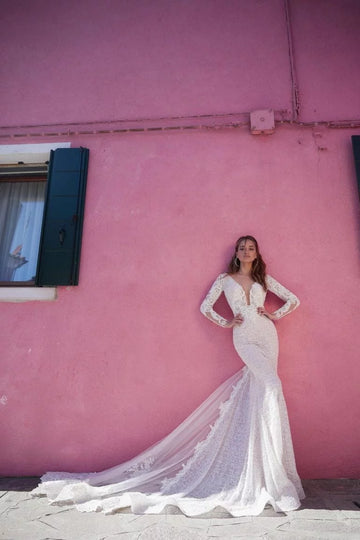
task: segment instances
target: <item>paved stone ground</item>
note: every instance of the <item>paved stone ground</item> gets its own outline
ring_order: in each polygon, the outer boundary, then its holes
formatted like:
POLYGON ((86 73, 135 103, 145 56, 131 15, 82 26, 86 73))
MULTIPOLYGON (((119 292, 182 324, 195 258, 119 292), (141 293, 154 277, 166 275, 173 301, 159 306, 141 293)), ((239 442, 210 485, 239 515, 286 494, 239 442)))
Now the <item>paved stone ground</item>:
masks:
POLYGON ((127 510, 108 516, 98 513, 81 513, 73 508, 50 506, 45 498, 31 498, 29 492, 38 484, 38 478, 0 478, 0 540, 205 540, 209 539, 222 540, 238 539, 293 540, 315 539, 320 540, 360 540, 360 480, 305 480, 303 484, 307 497, 299 510, 287 513, 276 513, 271 509, 266 509, 260 516, 254 517, 233 518, 221 508, 200 517, 188 518, 175 508, 167 507, 163 514, 142 516, 135 515, 127 510))

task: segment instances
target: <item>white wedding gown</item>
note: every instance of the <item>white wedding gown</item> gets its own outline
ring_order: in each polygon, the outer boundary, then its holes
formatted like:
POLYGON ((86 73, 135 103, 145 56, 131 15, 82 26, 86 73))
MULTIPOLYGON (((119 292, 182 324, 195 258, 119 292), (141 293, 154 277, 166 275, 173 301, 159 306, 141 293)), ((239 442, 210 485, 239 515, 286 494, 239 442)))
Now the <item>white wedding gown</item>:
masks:
MULTIPOLYGON (((232 329, 235 350, 246 365, 217 389, 177 428, 162 440, 129 461, 101 472, 83 474, 54 472, 45 474, 37 488, 32 492, 32 496, 47 496, 52 504, 65 505, 74 504, 79 511, 100 511, 109 514, 129 506, 134 513, 159 513, 167 505, 175 505, 189 516, 200 515, 220 506, 234 516, 258 515, 268 503, 277 511, 290 511, 299 507, 304 494, 296 469, 286 407, 277 371, 278 339, 273 321, 257 313, 257 306, 263 306, 266 293, 258 282, 252 285, 248 299, 243 288, 228 274, 220 274, 201 305, 201 312, 218 325, 223 326, 226 322, 212 307, 223 291, 234 314, 242 314, 244 323, 232 329)), ((267 288, 286 302, 275 314, 278 319, 297 307, 299 301, 295 296, 271 277, 267 276, 267 288)))

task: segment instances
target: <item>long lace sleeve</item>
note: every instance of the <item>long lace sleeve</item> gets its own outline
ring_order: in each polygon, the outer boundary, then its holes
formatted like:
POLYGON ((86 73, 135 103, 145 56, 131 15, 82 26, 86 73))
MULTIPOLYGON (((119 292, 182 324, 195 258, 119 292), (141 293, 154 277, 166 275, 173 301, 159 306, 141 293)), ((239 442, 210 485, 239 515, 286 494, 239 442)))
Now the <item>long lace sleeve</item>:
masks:
POLYGON ((220 326, 225 327, 228 321, 217 313, 212 307, 220 296, 223 290, 223 281, 226 275, 227 274, 220 274, 215 281, 211 287, 200 307, 201 313, 214 323, 220 326))
POLYGON ((296 309, 300 304, 298 297, 283 286, 272 277, 267 274, 266 279, 268 290, 270 291, 280 298, 285 301, 284 305, 273 313, 276 320, 277 320, 288 314, 296 309))

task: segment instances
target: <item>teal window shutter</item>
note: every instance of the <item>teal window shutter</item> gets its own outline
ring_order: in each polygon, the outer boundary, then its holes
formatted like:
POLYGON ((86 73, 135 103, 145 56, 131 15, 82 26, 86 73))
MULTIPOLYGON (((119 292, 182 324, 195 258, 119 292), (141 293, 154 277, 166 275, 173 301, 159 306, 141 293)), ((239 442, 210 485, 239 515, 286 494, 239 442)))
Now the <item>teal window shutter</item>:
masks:
POLYGON ((79 268, 84 208, 89 150, 84 148, 61 148, 51 152, 43 221, 39 252, 36 282, 36 286, 78 285, 79 268))
POLYGON ((360 197, 360 135, 354 135, 353 137, 352 135, 352 140, 353 150, 355 162, 355 167, 357 178, 358 187, 359 193, 359 199, 360 197))

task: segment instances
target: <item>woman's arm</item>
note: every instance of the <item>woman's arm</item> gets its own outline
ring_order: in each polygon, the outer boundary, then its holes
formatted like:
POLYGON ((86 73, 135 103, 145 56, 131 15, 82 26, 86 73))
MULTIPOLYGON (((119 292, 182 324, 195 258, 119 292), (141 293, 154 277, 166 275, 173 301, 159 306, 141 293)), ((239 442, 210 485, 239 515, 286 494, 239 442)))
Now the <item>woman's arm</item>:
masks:
POLYGON ((287 289, 272 277, 267 274, 266 279, 268 290, 272 292, 277 296, 282 299, 285 303, 282 307, 272 313, 269 313, 265 310, 262 312, 272 320, 277 320, 290 313, 296 309, 300 304, 300 302, 297 296, 287 289))
POLYGON ((213 308, 213 306, 220 296, 223 290, 223 281, 227 274, 220 274, 212 285, 200 307, 201 313, 214 323, 222 327, 228 327, 231 323, 227 320, 218 314, 213 308))

